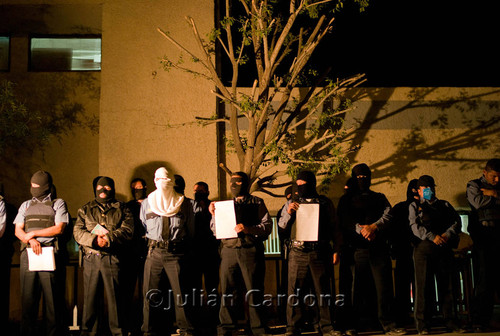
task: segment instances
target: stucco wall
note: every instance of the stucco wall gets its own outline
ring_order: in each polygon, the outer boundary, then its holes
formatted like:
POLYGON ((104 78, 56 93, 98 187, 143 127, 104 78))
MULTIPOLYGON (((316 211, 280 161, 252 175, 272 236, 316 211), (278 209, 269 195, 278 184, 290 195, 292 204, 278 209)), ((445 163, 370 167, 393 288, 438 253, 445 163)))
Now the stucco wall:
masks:
POLYGON ((212 194, 216 194, 216 146, 215 127, 184 126, 179 128, 166 126, 193 120, 195 116, 208 117, 215 113, 215 97, 210 91, 214 88, 205 80, 177 71, 164 72, 160 63, 161 56, 168 55, 175 59, 180 51, 156 31, 158 27, 168 32, 178 41, 190 49, 196 50, 195 41, 184 17, 193 16, 201 32, 208 32, 213 26, 214 1, 179 1, 106 1, 103 7, 103 63, 101 75, 101 110, 99 148, 100 152, 99 173, 115 178, 118 192, 125 198, 130 198, 128 183, 134 177, 146 178, 150 191, 154 190, 153 175, 156 168, 165 165, 170 172, 182 175, 186 181, 186 195, 192 197, 192 185, 200 180, 206 181, 212 189, 212 194))

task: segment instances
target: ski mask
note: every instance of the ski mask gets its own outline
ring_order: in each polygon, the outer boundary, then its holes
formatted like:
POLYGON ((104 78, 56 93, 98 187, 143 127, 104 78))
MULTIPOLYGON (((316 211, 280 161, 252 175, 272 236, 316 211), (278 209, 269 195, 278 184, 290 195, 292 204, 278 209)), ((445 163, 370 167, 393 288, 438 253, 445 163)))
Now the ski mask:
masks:
POLYGON ((357 179, 357 186, 360 191, 368 191, 371 185, 371 171, 369 167, 365 164, 363 163, 357 165, 353 167, 352 172, 352 177, 357 179))
POLYGON ((52 184, 52 177, 48 172, 40 170, 34 173, 31 179, 31 193, 33 197, 40 200, 44 198, 49 195, 51 190, 52 184), (38 185, 37 187, 34 187, 33 184, 38 185))
POLYGON ((306 182, 305 184, 297 185, 297 190, 299 199, 300 198, 314 198, 317 196, 316 187, 316 178, 314 174, 310 171, 301 171, 297 176, 297 180, 301 180, 306 182))
POLYGON ((209 195, 208 186, 205 182, 199 181, 201 182, 196 183, 195 187, 194 198, 197 202, 203 201, 207 202, 208 200, 209 195), (197 185, 197 189, 196 187, 197 185))
POLYGON ((230 183, 230 189, 233 197, 235 198, 241 196, 247 195, 248 194, 249 184, 249 179, 247 174, 242 172, 235 172, 231 178, 230 183))
POLYGON ((137 201, 145 199, 147 196, 147 188, 146 183, 143 179, 137 178, 131 181, 131 193, 135 201, 136 200, 137 201), (137 184, 141 183, 142 187, 143 188, 137 188, 137 184))
POLYGON ((115 191, 114 180, 110 178, 105 176, 101 176, 96 182, 96 187, 95 191, 96 195, 96 201, 100 203, 109 203, 113 201, 115 197, 115 191), (112 189, 108 190, 106 189, 105 186, 108 186, 112 189), (97 189, 101 187, 103 188, 99 189, 97 189))
POLYGON ((184 195, 185 189, 185 182, 184 178, 180 175, 176 175, 178 174, 174 175, 174 190, 179 194, 184 195))
POLYGON ((416 179, 412 179, 409 183, 407 189, 407 200, 408 202, 412 202, 419 199, 419 195, 417 190, 418 188, 417 184, 418 180, 416 179))

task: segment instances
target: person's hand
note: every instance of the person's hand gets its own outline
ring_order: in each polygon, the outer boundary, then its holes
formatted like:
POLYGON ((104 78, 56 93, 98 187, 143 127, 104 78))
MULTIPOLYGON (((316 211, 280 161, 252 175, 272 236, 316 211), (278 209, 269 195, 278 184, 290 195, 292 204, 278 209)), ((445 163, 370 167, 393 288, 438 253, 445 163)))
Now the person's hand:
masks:
POLYGON ((433 241, 436 245, 441 246, 443 246, 445 243, 446 245, 447 239, 442 236, 438 235, 436 235, 433 241))
POLYGON ((288 209, 287 210, 288 214, 291 214, 298 210, 299 206, 299 203, 295 202, 291 202, 289 205, 288 209))
POLYGON ((34 231, 32 231, 30 232, 25 234, 23 242, 27 244, 28 244, 28 243, 31 239, 35 238, 35 234, 34 231))
POLYGON ((361 233, 364 238, 370 241, 374 240, 376 236, 377 227, 376 224, 372 224, 370 225, 360 225, 362 229, 361 228, 361 233))
POLYGON ((215 202, 211 202, 208 208, 208 209, 212 216, 215 216, 215 202))
POLYGON ((106 247, 108 242, 106 237, 103 235, 98 235, 96 241, 97 239, 97 245, 102 248, 106 247))
POLYGON ((334 265, 338 264, 340 260, 339 255, 336 251, 333 255, 332 260, 332 261, 334 265))
POLYGON ((35 254, 38 255, 40 255, 42 252, 42 247, 39 241, 33 238, 32 237, 29 241, 30 246, 35 254))
POLYGON ((242 233, 248 234, 248 228, 244 225, 240 223, 236 225, 235 230, 237 233, 244 232, 242 233))
POLYGON ((493 197, 498 198, 498 195, 497 190, 493 189, 486 189, 482 188, 481 190, 485 196, 489 196, 493 197))

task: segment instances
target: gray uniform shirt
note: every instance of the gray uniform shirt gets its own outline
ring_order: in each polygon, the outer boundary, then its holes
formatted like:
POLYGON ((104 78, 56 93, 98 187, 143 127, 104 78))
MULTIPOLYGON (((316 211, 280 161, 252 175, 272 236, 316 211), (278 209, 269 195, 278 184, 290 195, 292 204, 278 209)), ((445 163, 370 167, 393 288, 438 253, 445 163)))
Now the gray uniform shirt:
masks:
MULTIPOLYGON (((169 217, 169 227, 170 231, 169 236, 169 241, 181 241, 188 238, 191 238, 194 232, 194 214, 190 199, 184 196, 184 200, 179 211, 176 215, 169 217)), ((146 238, 157 241, 163 241, 162 235, 163 225, 163 218, 160 216, 156 216, 148 219, 150 213, 154 215, 151 209, 147 198, 141 203, 140 218, 146 233, 146 238)))
MULTIPOLYGON (((66 204, 64 200, 58 198, 54 202, 52 206, 55 212, 55 223, 69 223, 69 215, 66 204)), ((27 209, 32 201, 37 202, 41 202, 37 199, 33 198, 30 200, 28 200, 22 203, 19 209, 16 217, 14 221, 14 225, 17 223, 21 224, 25 224, 25 214, 27 209)), ((35 237, 41 243, 46 243, 50 242, 56 238, 54 237, 35 237)), ((42 200, 42 203, 48 201, 52 201, 52 199, 50 194, 42 200)))

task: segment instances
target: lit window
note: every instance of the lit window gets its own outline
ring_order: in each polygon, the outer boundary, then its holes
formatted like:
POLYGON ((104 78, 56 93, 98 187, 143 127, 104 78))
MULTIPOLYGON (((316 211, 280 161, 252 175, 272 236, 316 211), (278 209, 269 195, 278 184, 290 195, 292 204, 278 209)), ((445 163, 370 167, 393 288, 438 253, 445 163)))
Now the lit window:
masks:
POLYGON ((0 36, 0 71, 9 71, 9 63, 10 43, 10 37, 6 36, 0 36))
POLYGON ((30 71, 101 71, 101 37, 37 37, 30 39, 30 71))

